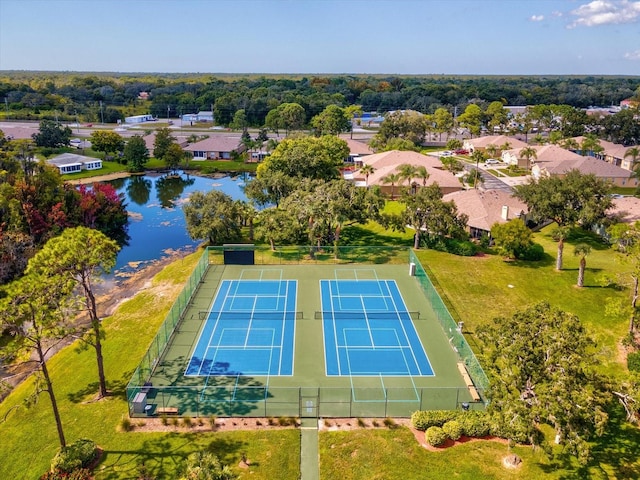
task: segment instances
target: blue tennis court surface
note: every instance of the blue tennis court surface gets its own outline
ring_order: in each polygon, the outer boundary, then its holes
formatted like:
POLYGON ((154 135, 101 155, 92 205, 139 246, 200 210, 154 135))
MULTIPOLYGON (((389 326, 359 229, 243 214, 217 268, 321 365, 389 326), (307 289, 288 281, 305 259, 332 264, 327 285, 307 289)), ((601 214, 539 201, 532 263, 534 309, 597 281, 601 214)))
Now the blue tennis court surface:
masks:
POLYGON ((320 280, 325 351, 326 372, 327 376, 433 376, 433 370, 415 329, 413 322, 402 297, 394 280, 320 280))
POLYGON ((296 296, 297 282, 293 280, 223 280, 208 314, 185 373, 186 376, 243 375, 274 376, 292 375, 296 310, 296 296))

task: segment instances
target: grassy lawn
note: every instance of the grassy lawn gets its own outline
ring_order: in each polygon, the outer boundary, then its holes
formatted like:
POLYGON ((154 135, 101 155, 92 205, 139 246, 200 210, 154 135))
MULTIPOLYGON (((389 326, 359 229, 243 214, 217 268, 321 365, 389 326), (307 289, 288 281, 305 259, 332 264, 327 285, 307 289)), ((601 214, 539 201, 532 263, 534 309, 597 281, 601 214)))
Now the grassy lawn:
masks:
MULTIPOLYGON (((104 354, 108 386, 114 395, 98 402, 91 400, 97 391, 95 358, 92 350, 79 351, 76 345, 69 346, 49 361, 67 439, 69 443, 79 438, 91 438, 106 452, 96 471, 96 479, 137 478, 137 470, 142 461, 157 478, 177 478, 186 456, 192 452, 206 448, 215 452, 245 478, 250 474, 236 468, 244 451, 255 465, 250 473, 252 479, 297 479, 299 472, 299 432, 295 430, 248 432, 192 433, 164 433, 120 432, 118 426, 127 413, 124 389, 135 368, 201 254, 198 252, 164 269, 154 280, 154 284, 167 282, 162 294, 153 295, 144 291, 122 305, 115 315, 105 320, 106 339, 104 343, 104 354)), ((24 401, 35 390, 32 379, 20 385, 0 406, 0 425, 0 479, 37 479, 48 467, 57 450, 58 441, 48 397, 41 395, 37 403, 28 409, 21 406, 24 401)))

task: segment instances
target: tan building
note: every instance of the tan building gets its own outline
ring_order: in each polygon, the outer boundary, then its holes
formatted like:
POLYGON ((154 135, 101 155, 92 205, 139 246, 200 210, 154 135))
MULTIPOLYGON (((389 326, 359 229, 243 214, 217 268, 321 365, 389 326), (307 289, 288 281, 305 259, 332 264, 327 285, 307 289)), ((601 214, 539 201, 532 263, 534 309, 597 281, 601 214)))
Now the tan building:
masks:
POLYGON ((472 238, 479 238, 490 233, 492 226, 497 223, 505 223, 516 218, 521 218, 526 221, 528 206, 505 190, 489 190, 485 191, 474 189, 448 193, 443 197, 443 201, 453 201, 456 205, 459 213, 468 215, 468 229, 472 238))
MULTIPOLYGON (((387 175, 398 172, 398 167, 403 164, 408 164, 416 167, 424 166, 429 174, 426 185, 437 183, 444 194, 460 190, 464 188, 458 178, 450 172, 443 169, 442 164, 438 158, 411 151, 403 151, 395 150, 362 157, 363 165, 371 165, 375 171, 366 178, 359 169, 354 172, 353 179, 360 185, 378 185, 384 193, 391 194, 392 186, 383 180, 387 175)), ((394 195, 398 194, 400 186, 414 185, 418 187, 423 185, 423 178, 413 178, 408 181, 404 179, 393 186, 394 195)))
POLYGON ((477 150, 484 151, 490 144, 501 149, 512 149, 526 147, 527 144, 513 137, 502 135, 492 135, 464 140, 462 147, 470 152, 477 150))
POLYGON ((193 153, 193 160, 229 160, 233 158, 233 152, 241 153, 246 149, 241 142, 239 137, 230 137, 214 135, 206 139, 187 146, 184 150, 193 153))

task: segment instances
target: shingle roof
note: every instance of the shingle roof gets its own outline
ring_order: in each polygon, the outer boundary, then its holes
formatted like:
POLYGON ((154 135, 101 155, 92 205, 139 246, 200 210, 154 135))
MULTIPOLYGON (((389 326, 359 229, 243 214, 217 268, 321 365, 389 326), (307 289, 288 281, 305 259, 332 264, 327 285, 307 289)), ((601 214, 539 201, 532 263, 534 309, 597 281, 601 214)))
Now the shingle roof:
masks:
POLYGON ((469 143, 475 148, 485 148, 489 145, 494 145, 499 147, 507 143, 513 148, 527 147, 526 143, 513 137, 502 135, 490 135, 492 136, 487 136, 469 139, 465 140, 465 143, 469 143))
POLYGON ((500 190, 490 190, 484 191, 473 189, 450 193, 443 196, 443 201, 454 201, 460 213, 464 213, 469 217, 468 226, 487 231, 490 231, 492 226, 496 223, 504 223, 515 218, 518 218, 521 213, 527 213, 528 209, 527 205, 506 191, 500 190), (506 222, 502 217, 504 206, 508 207, 506 222))
POLYGON ((624 197, 620 198, 612 199, 613 207, 607 211, 608 215, 619 217, 622 222, 627 223, 633 223, 640 220, 640 198, 634 197, 624 197))
MULTIPOLYGON (((462 188, 460 181, 451 173, 442 169, 442 164, 438 158, 411 151, 402 151, 395 150, 362 157, 363 164, 372 166, 376 170, 368 178, 368 185, 386 185, 382 180, 387 174, 395 172, 398 165, 407 164, 415 166, 425 166, 431 177, 427 181, 427 186, 435 182, 442 188, 462 188)), ((354 174, 354 179, 363 181, 366 177, 356 170, 354 174)), ((411 181, 421 185, 422 179, 415 178, 411 181)), ((404 183, 406 186, 406 179, 404 183)))
POLYGON ((185 148, 186 151, 223 152, 230 152, 238 149, 241 143, 239 137, 229 137, 216 135, 212 135, 211 137, 192 144, 185 148))

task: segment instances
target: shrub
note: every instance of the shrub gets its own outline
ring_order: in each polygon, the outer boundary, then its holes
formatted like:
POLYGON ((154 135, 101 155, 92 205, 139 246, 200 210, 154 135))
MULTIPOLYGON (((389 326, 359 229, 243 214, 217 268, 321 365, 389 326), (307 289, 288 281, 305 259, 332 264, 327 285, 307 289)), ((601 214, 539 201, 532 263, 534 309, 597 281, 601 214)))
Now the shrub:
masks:
POLYGON ((395 421, 391 418, 387 417, 383 420, 383 423, 387 428, 392 429, 397 427, 397 425, 395 421))
POLYGON ((90 471, 87 469, 81 468, 83 469, 77 469, 72 472, 68 473, 61 470, 50 471, 41 476, 39 480, 90 480, 93 478, 90 471))
POLYGON ((452 420, 445 423, 442 427, 442 429, 447 436, 452 440, 458 440, 461 436, 463 434, 463 430, 462 426, 457 420, 452 420))
POLYGON ((483 437, 489 435, 490 431, 489 416, 483 411, 471 411, 460 414, 456 420, 461 425, 464 435, 471 437, 483 437))
POLYGON ((92 440, 84 439, 80 439, 62 448, 54 458, 51 465, 52 471, 59 470, 68 473, 72 472, 86 466, 95 458, 96 452, 96 444, 92 440))
POLYGON ((134 426, 131 420, 127 417, 123 417, 120 422, 119 426, 121 431, 126 432, 132 431, 134 428, 134 426))
POLYGON ((490 433, 495 436, 513 441, 517 443, 524 444, 530 443, 529 442, 532 427, 528 425, 520 418, 511 419, 507 420, 503 418, 498 414, 496 414, 490 417, 490 433))
POLYGON ((443 429, 437 426, 432 426, 427 429, 425 435, 425 439, 428 444, 432 446, 439 446, 443 444, 447 439, 447 434, 443 430, 443 429))
POLYGON ((544 249, 540 244, 534 243, 527 248, 517 252, 517 258, 527 261, 538 261, 543 259, 545 254, 544 249))
POLYGON ((629 371, 633 371, 640 372, 640 352, 632 352, 627 355, 627 364, 629 371))
POLYGON ((170 423, 169 422, 167 415, 163 414, 160 416, 161 422, 164 426, 166 426, 170 423))
POLYGON ((357 418, 358 426, 365 429, 366 425, 365 421, 361 418, 357 418))
POLYGON ((432 411, 417 411, 412 414, 411 421, 414 428, 421 431, 425 431, 430 427, 435 426, 440 427, 448 421, 456 419, 459 413, 455 411, 446 411, 434 410, 432 411))
POLYGON ((190 428, 193 426, 193 422, 191 417, 187 416, 184 416, 182 420, 183 424, 186 428, 190 428))

